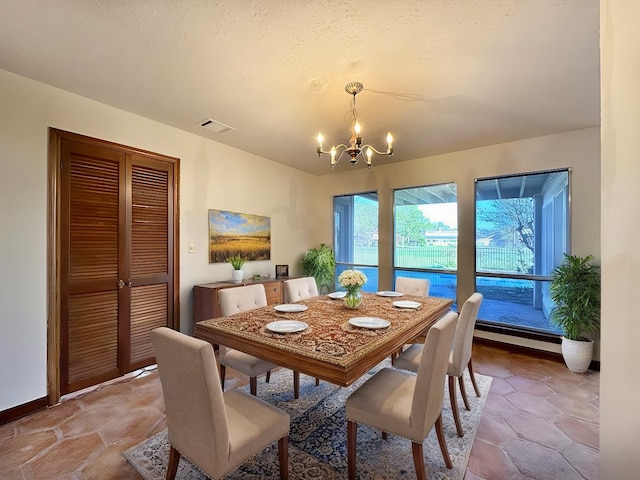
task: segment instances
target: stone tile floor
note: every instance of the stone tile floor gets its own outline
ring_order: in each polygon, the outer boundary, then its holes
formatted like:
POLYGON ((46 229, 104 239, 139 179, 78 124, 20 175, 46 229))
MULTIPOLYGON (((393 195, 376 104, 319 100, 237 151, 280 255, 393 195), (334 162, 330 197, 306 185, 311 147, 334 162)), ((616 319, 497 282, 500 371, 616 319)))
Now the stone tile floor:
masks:
MULTIPOLYGON (((474 364, 476 371, 494 378, 472 450, 465 480, 489 479, 597 479, 599 474, 599 372, 573 374, 561 362, 477 342, 474 346, 474 364)), ((149 368, 105 385, 67 396, 61 404, 0 426, 0 478, 4 480, 87 479, 137 479, 141 478, 122 456, 122 452, 165 428, 160 382, 156 370, 149 368)), ((227 389, 247 381, 228 372, 227 389)))

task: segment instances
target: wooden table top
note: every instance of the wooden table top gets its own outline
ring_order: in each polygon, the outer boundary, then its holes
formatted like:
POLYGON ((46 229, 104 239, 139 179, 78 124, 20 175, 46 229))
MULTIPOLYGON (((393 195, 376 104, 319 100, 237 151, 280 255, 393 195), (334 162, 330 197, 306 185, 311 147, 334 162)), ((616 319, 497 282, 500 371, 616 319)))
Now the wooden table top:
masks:
POLYGON ((425 331, 448 311, 453 303, 451 299, 435 297, 418 297, 405 295, 401 297, 385 297, 374 294, 363 293, 363 301, 359 308, 354 310, 347 308, 342 300, 331 298, 325 295, 298 302, 308 307, 304 312, 284 313, 276 311, 272 305, 225 317, 201 321, 195 325, 194 336, 215 344, 219 344, 251 354, 287 368, 343 386, 348 386, 380 362, 425 331), (308 324, 308 329, 295 333, 275 333, 266 328, 266 324, 278 320, 297 320, 308 324), (355 317, 373 317, 388 320, 391 325, 382 329, 366 329, 352 326, 348 320, 355 317), (410 300, 422 304, 418 309, 397 308, 392 303, 399 300, 410 300))

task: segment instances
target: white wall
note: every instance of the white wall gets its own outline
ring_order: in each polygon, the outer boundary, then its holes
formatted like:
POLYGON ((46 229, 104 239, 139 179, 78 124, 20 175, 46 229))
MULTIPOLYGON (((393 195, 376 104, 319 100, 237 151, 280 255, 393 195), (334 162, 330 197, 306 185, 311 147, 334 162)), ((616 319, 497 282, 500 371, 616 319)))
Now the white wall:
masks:
POLYGON ((317 244, 316 220, 320 207, 313 202, 317 190, 316 177, 217 143, 16 75, 0 69, 0 223, 2 230, 0 240, 0 411, 46 396, 46 337, 47 315, 46 307, 47 187, 48 128, 52 127, 180 158, 180 276, 181 330, 190 333, 192 329, 192 288, 194 284, 231 279, 231 266, 227 264, 209 264, 207 253, 207 211, 210 207, 271 217, 272 237, 271 261, 247 263, 245 274, 275 274, 275 264, 289 264, 291 274, 295 274, 300 257, 309 248, 317 244), (196 254, 186 254, 189 242, 195 243, 196 254))
MULTIPOLYGON (((392 190, 396 188, 456 182, 458 191, 458 228, 459 240, 458 301, 460 305, 475 289, 474 271, 475 245, 475 200, 474 179, 478 178, 571 167, 572 253, 582 255, 593 254, 598 262, 600 257, 600 128, 591 128, 582 130, 463 151, 405 162, 385 165, 385 157, 379 156, 374 159, 374 168, 367 170, 356 170, 340 174, 322 177, 324 184, 321 211, 332 209, 332 195, 378 190, 380 214, 379 236, 380 289, 391 289, 392 240, 390 236, 392 212, 392 190)), ((551 351, 559 351, 559 346, 523 339, 515 339, 485 332, 476 332, 481 336, 551 351)), ((330 217, 321 216, 323 237, 330 236, 332 227, 330 217)), ((597 347, 594 358, 598 358, 597 347)))
POLYGON ((601 0, 601 85, 602 125, 602 362, 600 389, 600 434, 601 464, 600 479, 637 479, 640 474, 640 415, 638 407, 640 392, 637 352, 640 335, 640 322, 637 297, 640 288, 640 87, 640 30, 637 23, 640 18, 640 2, 633 0, 601 0))

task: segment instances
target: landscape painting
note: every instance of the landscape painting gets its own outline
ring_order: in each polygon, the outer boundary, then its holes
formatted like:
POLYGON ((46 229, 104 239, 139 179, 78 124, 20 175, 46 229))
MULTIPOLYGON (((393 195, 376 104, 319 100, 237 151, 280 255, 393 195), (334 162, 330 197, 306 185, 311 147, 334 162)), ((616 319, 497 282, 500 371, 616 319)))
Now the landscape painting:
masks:
POLYGON ((246 261, 269 260, 271 243, 270 217, 211 209, 208 212, 209 236, 209 263, 218 263, 225 262, 230 256, 242 256, 246 261))

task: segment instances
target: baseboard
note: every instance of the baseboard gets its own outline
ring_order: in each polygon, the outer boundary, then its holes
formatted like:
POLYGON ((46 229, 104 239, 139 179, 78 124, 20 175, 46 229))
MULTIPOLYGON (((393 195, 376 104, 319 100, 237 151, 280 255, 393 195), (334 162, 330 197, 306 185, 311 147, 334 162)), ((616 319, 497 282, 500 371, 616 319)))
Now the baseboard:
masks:
POLYGON ((46 408, 48 405, 48 397, 43 397, 27 403, 13 407, 9 409, 0 412, 0 425, 4 424, 28 415, 42 409, 46 408))
MULTIPOLYGON (((564 363, 561 353, 547 351, 525 346, 507 343, 496 340, 479 337, 474 337, 474 343, 489 345, 506 351, 512 353, 519 353, 529 355, 538 358, 543 358, 562 363, 564 363)), ((600 361, 592 360, 589 367, 589 370, 600 371, 600 361)))

